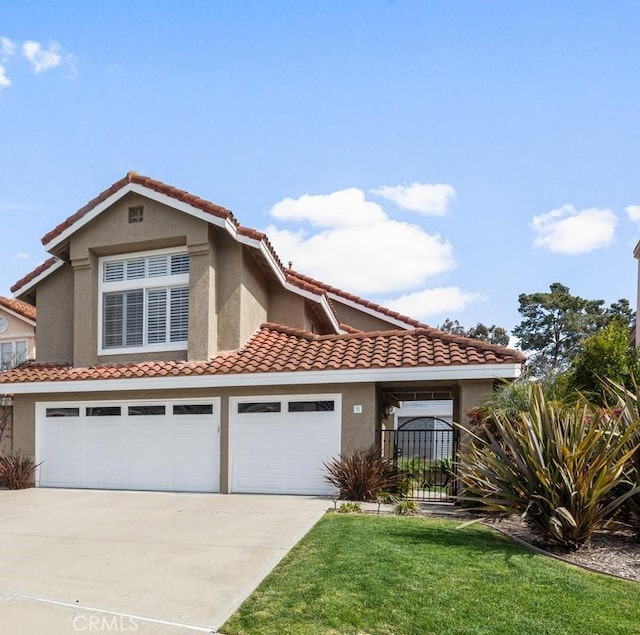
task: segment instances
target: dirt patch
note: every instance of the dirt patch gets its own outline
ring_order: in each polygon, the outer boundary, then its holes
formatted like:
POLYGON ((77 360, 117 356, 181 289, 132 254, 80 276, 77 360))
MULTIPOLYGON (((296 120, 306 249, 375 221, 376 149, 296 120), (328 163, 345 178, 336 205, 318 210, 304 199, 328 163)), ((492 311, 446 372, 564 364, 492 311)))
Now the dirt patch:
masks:
POLYGON ((541 549, 545 549, 571 563, 605 573, 640 582, 640 541, 632 531, 620 526, 607 531, 598 531, 593 534, 589 542, 584 545, 576 552, 567 552, 544 547, 521 519, 517 518, 510 518, 495 522, 487 522, 486 525, 541 549))

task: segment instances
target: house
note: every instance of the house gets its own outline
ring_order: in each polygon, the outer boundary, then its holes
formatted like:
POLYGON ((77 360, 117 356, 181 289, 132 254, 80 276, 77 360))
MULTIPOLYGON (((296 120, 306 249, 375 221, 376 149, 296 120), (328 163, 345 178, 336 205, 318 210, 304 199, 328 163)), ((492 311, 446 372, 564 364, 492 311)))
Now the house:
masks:
POLYGON ((379 443, 379 428, 394 426, 393 407, 409 401, 449 400, 454 419, 465 420, 465 412, 480 401, 498 379, 517 377, 525 357, 520 352, 446 333, 283 266, 265 234, 241 225, 229 210, 155 180, 130 172, 44 236, 42 241, 51 258, 11 287, 18 299, 38 307, 37 358, 0 376, 3 392, 14 393, 14 448, 33 455, 40 464, 37 486, 224 492, 329 493, 322 462, 350 449, 379 443))
POLYGON ((35 341, 36 309, 31 305, 19 300, 0 296, 0 371, 5 371, 28 359, 33 359, 35 355, 35 341))
MULTIPOLYGON (((0 372, 6 371, 23 362, 27 359, 33 359, 35 355, 35 329, 36 311, 35 307, 19 300, 0 296, 0 372)), ((0 394, 0 451, 6 451, 11 449, 12 422, 12 395, 0 394)))

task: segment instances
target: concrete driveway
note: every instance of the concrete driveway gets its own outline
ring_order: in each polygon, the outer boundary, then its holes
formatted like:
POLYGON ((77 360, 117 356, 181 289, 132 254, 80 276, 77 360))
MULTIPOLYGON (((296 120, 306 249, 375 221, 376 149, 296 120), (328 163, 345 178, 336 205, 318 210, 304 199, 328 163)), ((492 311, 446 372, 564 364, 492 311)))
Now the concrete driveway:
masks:
POLYGON ((329 506, 329 500, 315 497, 251 495, 188 494, 39 489, 0 492, 0 629, 4 635, 64 635, 86 632, 156 634, 215 632, 296 542, 315 524, 329 506))

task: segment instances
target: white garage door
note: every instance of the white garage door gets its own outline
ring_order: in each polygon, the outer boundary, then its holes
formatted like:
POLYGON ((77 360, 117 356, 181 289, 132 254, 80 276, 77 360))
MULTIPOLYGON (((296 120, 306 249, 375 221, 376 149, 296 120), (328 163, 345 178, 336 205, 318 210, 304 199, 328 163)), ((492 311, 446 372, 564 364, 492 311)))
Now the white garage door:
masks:
POLYGON ((36 405, 36 459, 41 463, 37 482, 38 486, 82 488, 219 492, 219 400, 200 401, 126 402, 40 403, 36 405))
POLYGON ((323 463, 337 456, 340 451, 341 411, 340 395, 230 398, 230 477, 231 491, 250 493, 329 494, 335 490, 323 479, 326 472, 323 463))

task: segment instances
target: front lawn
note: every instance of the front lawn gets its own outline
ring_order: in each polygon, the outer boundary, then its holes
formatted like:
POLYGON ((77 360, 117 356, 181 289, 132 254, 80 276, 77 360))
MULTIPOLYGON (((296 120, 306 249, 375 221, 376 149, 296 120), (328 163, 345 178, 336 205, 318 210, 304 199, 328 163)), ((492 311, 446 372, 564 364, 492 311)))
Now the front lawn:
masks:
POLYGON ((268 577, 221 630, 223 634, 298 635, 325 634, 338 635, 438 635, 442 634, 533 635, 616 635, 640 634, 640 585, 586 572, 531 553, 478 524, 460 530, 456 521, 386 516, 332 514, 325 516, 268 577))

